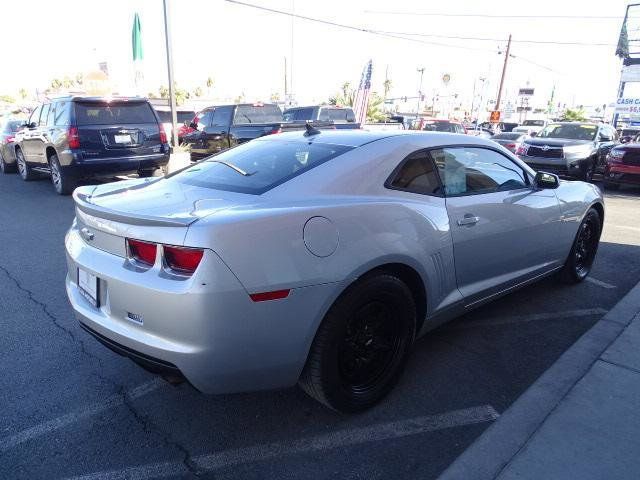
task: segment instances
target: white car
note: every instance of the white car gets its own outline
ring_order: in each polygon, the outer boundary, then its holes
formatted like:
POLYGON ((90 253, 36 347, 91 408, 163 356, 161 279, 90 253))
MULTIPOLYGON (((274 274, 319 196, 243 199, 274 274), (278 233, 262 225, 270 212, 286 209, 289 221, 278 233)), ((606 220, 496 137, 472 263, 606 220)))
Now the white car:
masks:
POLYGON ((308 131, 266 136, 232 148, 167 177, 79 187, 74 193, 77 216, 65 239, 68 265, 65 290, 82 326, 105 345, 155 371, 186 379, 201 392, 220 393, 287 387, 299 383, 308 394, 335 410, 350 412, 362 410, 378 402, 396 384, 417 336, 470 309, 558 271, 571 283, 587 277, 597 250, 605 209, 599 188, 584 182, 562 182, 555 175, 536 172, 495 142, 466 135, 418 132, 369 132, 361 130, 318 131, 308 126, 308 131))
POLYGON ((528 135, 535 136, 546 127, 548 123, 547 120, 536 120, 533 119, 529 120, 525 120, 522 125, 516 127, 512 129, 512 132, 517 133, 524 133, 528 135))

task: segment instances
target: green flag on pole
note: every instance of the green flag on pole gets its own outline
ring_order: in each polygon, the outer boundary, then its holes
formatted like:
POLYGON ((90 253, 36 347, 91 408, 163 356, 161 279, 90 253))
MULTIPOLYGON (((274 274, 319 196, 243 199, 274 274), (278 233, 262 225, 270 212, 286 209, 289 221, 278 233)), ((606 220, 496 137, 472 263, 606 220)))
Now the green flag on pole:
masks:
POLYGON ((627 28, 627 17, 625 16, 621 29, 617 46, 616 51, 616 55, 622 58, 629 58, 629 44, 627 28))
POLYGON ((142 36, 140 19, 138 13, 135 13, 133 22, 132 35, 132 48, 133 60, 134 62, 143 60, 142 36))
POLYGON ((136 88, 139 95, 142 85, 143 77, 142 66, 143 54, 141 25, 138 13, 136 12, 134 16, 132 31, 132 54, 134 66, 134 79, 136 88))

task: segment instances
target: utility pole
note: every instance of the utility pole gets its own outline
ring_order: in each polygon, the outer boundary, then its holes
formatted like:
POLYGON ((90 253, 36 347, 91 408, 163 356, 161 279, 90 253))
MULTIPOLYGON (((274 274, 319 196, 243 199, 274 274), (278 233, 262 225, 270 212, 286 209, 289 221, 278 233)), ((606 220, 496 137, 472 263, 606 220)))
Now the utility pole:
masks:
POLYGON ((167 64, 169 88, 169 94, 172 122, 172 143, 174 148, 178 146, 177 123, 176 102, 174 89, 173 70, 170 23, 169 18, 169 9, 168 0, 163 0, 163 6, 165 30, 167 64))
POLYGON ((287 102, 288 95, 287 78, 287 59, 285 55, 284 60, 284 101, 287 102))
POLYGON ((510 33, 508 40, 503 67, 502 73, 500 81, 495 107, 495 111, 499 111, 504 81, 505 79, 508 61, 510 55, 510 51, 512 35, 510 33))
POLYGON ((420 104, 422 93, 423 80, 423 76, 425 69, 426 68, 422 67, 417 69, 417 70, 420 74, 420 80, 418 94, 417 107, 416 116, 418 116, 420 112, 420 104))

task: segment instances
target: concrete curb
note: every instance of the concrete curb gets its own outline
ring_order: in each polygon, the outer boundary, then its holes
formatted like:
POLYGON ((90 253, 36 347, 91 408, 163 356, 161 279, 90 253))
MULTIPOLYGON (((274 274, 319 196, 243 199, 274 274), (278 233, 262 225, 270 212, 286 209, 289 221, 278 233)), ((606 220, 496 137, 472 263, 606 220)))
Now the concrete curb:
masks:
POLYGON ((463 479, 494 480, 524 446, 553 410, 577 382, 587 373, 598 358, 615 340, 629 324, 640 310, 640 281, 609 312, 581 337, 533 384, 466 450, 444 471, 438 480, 458 480, 463 479))

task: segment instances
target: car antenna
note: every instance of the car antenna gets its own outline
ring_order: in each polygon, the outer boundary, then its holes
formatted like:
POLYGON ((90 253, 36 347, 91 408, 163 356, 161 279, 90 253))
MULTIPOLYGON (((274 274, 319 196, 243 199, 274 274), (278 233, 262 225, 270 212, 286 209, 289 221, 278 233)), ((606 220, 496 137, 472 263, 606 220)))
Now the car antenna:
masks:
POLYGON ((314 127, 308 122, 305 124, 306 132, 305 130, 304 136, 310 136, 320 134, 321 132, 320 130, 314 127))

